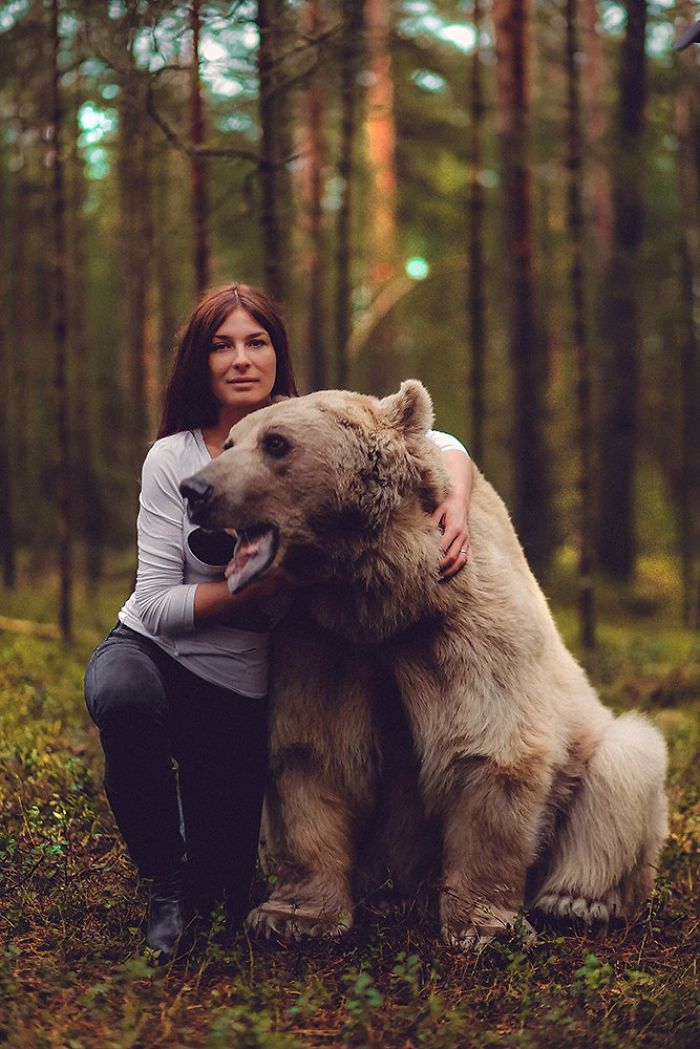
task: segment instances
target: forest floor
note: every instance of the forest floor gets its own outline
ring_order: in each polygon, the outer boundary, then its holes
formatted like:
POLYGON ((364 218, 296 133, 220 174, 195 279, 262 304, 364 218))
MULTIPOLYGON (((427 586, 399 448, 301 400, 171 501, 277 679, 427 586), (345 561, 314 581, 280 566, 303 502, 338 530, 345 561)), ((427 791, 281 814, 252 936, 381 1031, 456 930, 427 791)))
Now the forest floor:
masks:
MULTIPOLYGON (((669 744, 671 827, 654 896, 631 923, 601 936, 545 929, 529 951, 517 939, 466 957, 441 945, 434 922, 415 917, 389 919, 365 909, 352 933, 340 943, 314 942, 285 946, 246 938, 213 939, 188 965, 150 969, 142 948, 146 898, 118 838, 102 792, 100 748, 82 701, 82 673, 89 651, 109 627, 130 583, 130 564, 117 564, 97 596, 78 590, 77 640, 69 646, 50 638, 0 629, 0 1044, 23 1049, 114 1049, 164 1047, 231 1049, 356 1046, 446 1049, 453 1047, 602 1047, 653 1046, 674 1049, 700 1044, 698 971, 700 872, 698 868, 700 700, 700 638, 677 626, 677 596, 669 567, 647 561, 633 592, 601 595, 600 649, 591 672, 606 702, 615 709, 641 708, 660 726, 669 744)), ((15 593, 1 595, 0 614, 14 619, 50 621, 56 580, 24 575, 15 593)), ((565 559, 549 591, 564 636, 572 644, 575 631, 572 573, 565 559)))

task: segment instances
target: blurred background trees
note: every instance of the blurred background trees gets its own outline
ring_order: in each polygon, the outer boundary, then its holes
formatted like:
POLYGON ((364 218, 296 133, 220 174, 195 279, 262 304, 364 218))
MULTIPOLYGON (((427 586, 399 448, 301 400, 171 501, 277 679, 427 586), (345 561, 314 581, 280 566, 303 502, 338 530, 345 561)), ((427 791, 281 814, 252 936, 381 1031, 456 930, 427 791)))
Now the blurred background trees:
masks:
POLYGON ((434 396, 438 426, 462 436, 509 505, 532 564, 543 579, 562 549, 580 551, 580 586, 589 590, 595 569, 628 585, 645 555, 661 556, 682 581, 684 621, 697 624, 700 600, 698 557, 698 233, 700 134, 698 47, 675 55, 673 37, 697 14, 694 3, 638 0, 192 0, 6 0, 0 6, 0 383, 0 521, 3 586, 13 588, 19 561, 63 564, 64 594, 70 591, 70 544, 79 570, 97 587, 108 552, 132 545, 140 463, 154 435, 161 391, 176 333, 203 286, 232 279, 263 285, 284 304, 303 390, 336 384, 382 395, 410 375, 424 380, 434 396))

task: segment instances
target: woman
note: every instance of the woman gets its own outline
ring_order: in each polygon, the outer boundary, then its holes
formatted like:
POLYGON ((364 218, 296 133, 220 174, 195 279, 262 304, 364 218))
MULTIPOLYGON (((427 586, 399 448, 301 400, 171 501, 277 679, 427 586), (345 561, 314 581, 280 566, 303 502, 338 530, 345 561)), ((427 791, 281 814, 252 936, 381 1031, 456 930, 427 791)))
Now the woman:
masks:
MULTIPOLYGON (((144 463, 138 522, 138 569, 135 590, 119 613, 119 623, 88 661, 85 686, 88 709, 98 727, 105 756, 105 789, 119 828, 142 877, 153 880, 147 942, 164 963, 184 948, 183 932, 194 914, 206 915, 224 894, 229 918, 237 921, 245 914, 255 861, 266 766, 267 682, 267 636, 255 611, 261 602, 287 588, 279 570, 237 594, 230 594, 223 572, 233 550, 233 539, 224 533, 206 533, 190 524, 178 484, 219 454, 231 426, 278 395, 293 396, 297 393, 284 324, 272 303, 260 290, 234 283, 210 291, 200 301, 182 335, 167 390, 159 434, 144 463)), ((443 574, 447 579, 468 560, 467 508, 471 483, 471 462, 459 443, 445 434, 430 434, 443 450, 455 485, 450 498, 434 512, 443 529, 443 574)))

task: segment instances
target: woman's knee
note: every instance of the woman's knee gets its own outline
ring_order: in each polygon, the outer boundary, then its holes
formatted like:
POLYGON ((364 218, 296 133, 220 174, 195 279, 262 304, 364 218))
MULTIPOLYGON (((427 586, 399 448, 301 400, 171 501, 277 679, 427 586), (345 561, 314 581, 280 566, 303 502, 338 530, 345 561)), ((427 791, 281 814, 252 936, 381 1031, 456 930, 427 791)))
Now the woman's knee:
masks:
POLYGON ((163 724, 167 721, 169 706, 165 684, 159 669, 151 658, 145 653, 128 644, 119 643, 100 646, 93 654, 87 666, 85 678, 85 697, 88 710, 93 720, 101 731, 126 725, 132 732, 140 726, 154 723, 163 724))

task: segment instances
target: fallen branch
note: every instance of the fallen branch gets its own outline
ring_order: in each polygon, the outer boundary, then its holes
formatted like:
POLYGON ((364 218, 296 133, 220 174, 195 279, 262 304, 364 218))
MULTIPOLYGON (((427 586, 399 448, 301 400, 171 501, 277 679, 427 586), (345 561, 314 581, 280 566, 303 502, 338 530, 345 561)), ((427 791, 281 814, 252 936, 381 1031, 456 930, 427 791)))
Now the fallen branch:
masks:
POLYGON ((37 623, 30 621, 7 617, 0 615, 0 630, 4 630, 25 635, 41 637, 45 637, 53 639, 59 639, 61 635, 60 631, 57 625, 52 623, 37 623))

